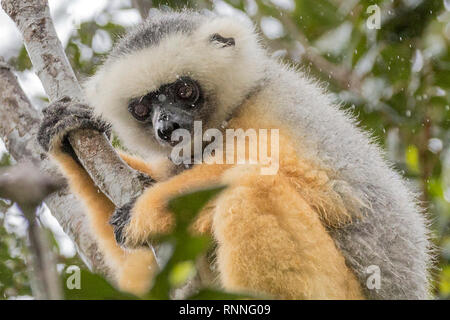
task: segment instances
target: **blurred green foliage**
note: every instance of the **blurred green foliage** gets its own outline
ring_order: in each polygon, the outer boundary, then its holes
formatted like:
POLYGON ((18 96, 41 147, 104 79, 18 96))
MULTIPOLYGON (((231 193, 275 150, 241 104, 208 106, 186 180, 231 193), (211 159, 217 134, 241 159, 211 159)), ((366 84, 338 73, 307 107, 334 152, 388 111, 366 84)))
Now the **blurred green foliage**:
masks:
MULTIPOLYGON (((188 7, 225 10, 236 15, 244 13, 260 28, 263 40, 272 52, 287 62, 298 65, 311 75, 321 80, 342 103, 342 107, 355 115, 363 128, 367 128, 386 151, 386 156, 397 170, 407 177, 420 193, 420 199, 430 219, 439 256, 438 267, 433 275, 436 298, 450 298, 450 49, 450 0, 378 0, 374 1, 334 0, 242 0, 210 1, 153 1, 153 6, 188 7), (380 29, 370 29, 367 24, 370 14, 367 8, 377 4, 381 17, 380 29)), ((95 49, 94 41, 99 32, 114 42, 126 28, 113 22, 110 12, 105 10, 101 24, 97 18, 84 22, 73 31, 66 47, 68 57, 79 79, 92 75, 107 52, 95 49)), ((147 298, 167 298, 169 289, 183 282, 194 273, 193 259, 208 246, 208 239, 190 236, 180 226, 174 234, 159 240, 173 245, 173 254, 160 274, 147 298)), ((24 261, 11 256, 13 236, 0 227, 0 257, 0 271, 0 297, 8 297, 7 288, 14 288, 14 295, 29 294, 24 261)), ((196 196, 190 195, 172 202, 172 208, 186 224, 201 204, 219 190, 211 190, 196 196)), ((102 290, 85 292, 85 297, 122 297, 98 275, 83 276, 102 290)), ((11 62, 20 70, 26 70, 32 66, 23 48, 11 62)), ((206 291, 199 294, 202 298, 221 297, 220 293, 206 291)), ((84 296, 69 292, 66 297, 76 299, 84 296)), ((124 1, 123 10, 129 9, 130 4, 124 1)))

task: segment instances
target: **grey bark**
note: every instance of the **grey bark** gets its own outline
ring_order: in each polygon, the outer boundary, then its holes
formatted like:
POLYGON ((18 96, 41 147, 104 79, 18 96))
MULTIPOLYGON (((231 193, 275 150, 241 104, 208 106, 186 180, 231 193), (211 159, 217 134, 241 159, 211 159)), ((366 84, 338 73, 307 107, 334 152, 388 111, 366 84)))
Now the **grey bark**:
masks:
MULTIPOLYGON (((0 58, 0 137, 5 143, 7 150, 16 161, 31 161, 42 170, 55 177, 62 177, 57 169, 37 143, 36 136, 39 126, 41 115, 32 105, 21 88, 15 76, 8 65, 0 58)), ((45 202, 63 229, 74 242, 82 259, 91 270, 108 274, 108 270, 98 249, 93 237, 89 232, 89 225, 79 201, 66 187, 47 197, 45 202)))

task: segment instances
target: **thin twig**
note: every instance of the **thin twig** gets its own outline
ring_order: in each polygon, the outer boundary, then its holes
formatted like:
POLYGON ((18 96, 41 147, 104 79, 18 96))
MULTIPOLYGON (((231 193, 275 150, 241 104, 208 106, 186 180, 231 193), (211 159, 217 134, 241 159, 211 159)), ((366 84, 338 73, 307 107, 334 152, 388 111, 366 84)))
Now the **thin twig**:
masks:
POLYGON ((149 11, 152 7, 152 0, 132 0, 132 7, 136 8, 139 12, 142 18, 142 20, 144 20, 148 17, 149 11))
POLYGON ((308 61, 317 69, 322 73, 328 76, 342 88, 350 91, 359 95, 361 95, 361 80, 352 70, 341 65, 334 64, 319 54, 315 48, 311 46, 307 38, 292 21, 288 14, 280 14, 278 17, 287 30, 291 37, 299 42, 303 46, 305 50, 303 58, 308 61))
POLYGON ((9 199, 18 204, 29 224, 27 230, 30 243, 30 248, 32 266, 31 273, 33 294, 36 299, 54 300, 62 298, 61 286, 56 268, 56 259, 42 230, 38 225, 35 214, 36 209, 47 195, 63 187, 64 183, 62 179, 57 179, 47 174, 41 173, 38 168, 30 163, 23 163, 12 167, 8 167, 0 172, 0 197, 9 199))

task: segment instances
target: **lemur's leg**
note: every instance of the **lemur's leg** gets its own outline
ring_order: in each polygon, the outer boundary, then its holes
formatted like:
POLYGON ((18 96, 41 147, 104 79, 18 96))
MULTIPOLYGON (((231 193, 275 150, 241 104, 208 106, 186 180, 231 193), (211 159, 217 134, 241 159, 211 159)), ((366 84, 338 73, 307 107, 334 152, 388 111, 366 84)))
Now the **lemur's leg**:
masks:
POLYGON ((136 170, 146 174, 156 181, 161 181, 166 180, 170 173, 170 160, 156 162, 151 164, 138 157, 130 155, 122 151, 118 150, 117 152, 124 161, 132 168, 136 170))
POLYGON ((153 253, 150 250, 142 248, 138 249, 129 249, 125 250, 118 245, 115 239, 113 229, 109 222, 111 216, 115 209, 114 205, 95 185, 87 173, 69 154, 58 152, 51 155, 61 167, 65 175, 68 179, 71 190, 76 194, 86 207, 87 214, 93 234, 97 241, 99 248, 103 254, 108 267, 112 270, 116 281, 120 289, 136 294, 143 294, 149 289, 152 276, 157 268, 153 253))
POLYGON ((308 205, 294 188, 282 176, 261 176, 258 171, 239 168, 234 168, 224 175, 229 187, 219 197, 216 202, 216 208, 213 218, 213 232, 218 244, 217 261, 222 284, 227 290, 246 292, 262 292, 274 297, 293 299, 362 299, 363 295, 355 276, 346 265, 344 259, 323 225, 318 214, 308 205))
MULTIPOLYGON (((120 247, 115 240, 112 226, 108 222, 115 209, 113 204, 96 186, 82 166, 74 160, 74 154, 69 145, 64 143, 64 138, 70 130, 84 127, 104 131, 108 127, 101 120, 93 118, 88 107, 81 105, 71 104, 70 99, 63 99, 50 105, 44 112, 45 117, 38 134, 38 140, 41 145, 59 165, 67 178, 71 189, 85 205, 92 232, 97 241, 99 249, 103 254, 106 263, 112 272, 119 287, 124 290, 137 294, 145 293, 149 289, 152 274, 157 266, 152 252, 147 249, 125 250, 120 247)), ((131 157, 124 157, 126 161, 132 165, 138 163, 137 169, 148 173, 149 167, 145 167, 138 161, 133 161, 131 157)))

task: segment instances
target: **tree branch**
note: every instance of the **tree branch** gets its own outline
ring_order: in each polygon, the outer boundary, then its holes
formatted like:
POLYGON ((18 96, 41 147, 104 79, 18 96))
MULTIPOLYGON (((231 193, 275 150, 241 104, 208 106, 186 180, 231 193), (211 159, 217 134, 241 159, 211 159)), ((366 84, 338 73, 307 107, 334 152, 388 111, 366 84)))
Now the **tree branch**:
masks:
MULTIPOLYGON (((40 121, 40 113, 33 107, 20 86, 15 76, 8 65, 0 57, 0 105, 1 109, 0 116, 0 138, 5 142, 7 150, 16 161, 31 161, 43 171, 55 177, 62 177, 57 169, 38 145, 36 137, 40 121)), ((90 269, 108 275, 109 271, 104 263, 93 236, 89 232, 89 225, 79 201, 69 191, 67 187, 47 197, 45 202, 63 229, 75 243, 80 256, 90 269)))
POLYGON ((322 73, 329 75, 339 86, 345 90, 348 90, 361 96, 361 80, 352 70, 340 65, 337 65, 329 61, 318 53, 316 49, 310 45, 308 40, 306 37, 293 22, 287 13, 279 14, 279 19, 288 31, 288 33, 304 47, 305 51, 303 55, 304 59, 308 61, 322 73))
MULTIPOLYGON (((50 14, 47 0, 2 0, 2 7, 16 24, 23 35, 24 43, 37 74, 41 80, 45 90, 51 101, 67 96, 80 102, 84 102, 84 96, 72 69, 69 64, 63 48, 57 36, 50 14)), ((106 194, 117 207, 121 207, 137 196, 141 194, 148 182, 141 173, 129 167, 118 155, 104 134, 91 130, 78 130, 69 134, 69 140, 81 163, 102 192, 106 194)), ((67 224, 71 224, 72 217, 68 219, 67 224)))
POLYGON ((144 20, 148 17, 149 11, 152 7, 152 0, 132 0, 132 7, 137 9, 139 12, 143 20, 144 20))

